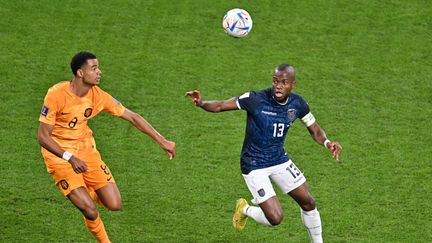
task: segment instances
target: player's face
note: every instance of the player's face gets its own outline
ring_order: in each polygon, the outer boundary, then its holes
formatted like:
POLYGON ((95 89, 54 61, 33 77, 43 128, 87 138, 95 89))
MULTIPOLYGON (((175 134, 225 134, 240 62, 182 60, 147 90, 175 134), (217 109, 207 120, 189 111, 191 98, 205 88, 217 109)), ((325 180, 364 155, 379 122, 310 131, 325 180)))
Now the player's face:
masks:
POLYGON ((86 64, 85 64, 80 68, 82 71, 82 78, 84 83, 92 85, 96 85, 100 83, 101 75, 102 73, 100 69, 99 64, 97 59, 88 59, 86 64))
POLYGON ((273 95, 275 99, 279 102, 284 102, 287 98, 291 92, 292 89, 295 88, 296 83, 295 78, 295 72, 292 70, 285 70, 283 71, 279 71, 275 72, 273 76, 272 87, 273 95))

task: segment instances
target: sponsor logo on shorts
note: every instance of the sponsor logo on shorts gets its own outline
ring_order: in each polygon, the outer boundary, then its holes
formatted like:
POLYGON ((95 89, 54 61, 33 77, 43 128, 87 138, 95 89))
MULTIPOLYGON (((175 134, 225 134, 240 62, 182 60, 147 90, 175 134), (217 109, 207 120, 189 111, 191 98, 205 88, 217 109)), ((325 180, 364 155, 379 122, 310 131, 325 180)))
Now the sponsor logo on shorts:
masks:
POLYGON ((109 181, 113 178, 112 177, 111 175, 108 179, 107 177, 107 181, 109 181))
POLYGON ((63 190, 67 190, 69 186, 68 182, 67 181, 63 179, 64 180, 59 181, 59 185, 61 186, 63 190))
POLYGON ((84 117, 87 118, 91 116, 92 112, 92 108, 87 108, 84 113, 84 117))
POLYGON ((258 193, 260 197, 264 197, 265 196, 265 192, 264 189, 260 189, 259 191, 258 189, 258 193))
POLYGON ((48 107, 44 105, 41 110, 41 115, 45 116, 45 118, 48 114, 49 108, 48 107))

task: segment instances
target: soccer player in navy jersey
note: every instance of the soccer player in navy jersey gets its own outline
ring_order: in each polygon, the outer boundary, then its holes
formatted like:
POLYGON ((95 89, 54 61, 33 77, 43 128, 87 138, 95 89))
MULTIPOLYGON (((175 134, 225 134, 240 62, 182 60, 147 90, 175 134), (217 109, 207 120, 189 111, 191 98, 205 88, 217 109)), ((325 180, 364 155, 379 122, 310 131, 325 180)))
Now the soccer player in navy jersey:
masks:
POLYGON ((320 127, 312 114, 306 101, 299 95, 291 92, 296 84, 294 68, 288 64, 282 64, 277 66, 273 74, 272 87, 264 90, 248 92, 241 96, 219 101, 204 101, 198 90, 186 92, 185 96, 189 96, 194 104, 209 112, 218 112, 241 109, 247 111, 247 123, 245 137, 241 153, 241 170, 246 183, 253 197, 252 202, 260 207, 249 205, 244 198, 237 199, 235 212, 232 221, 235 230, 242 231, 249 217, 261 224, 272 226, 280 224, 283 219, 283 210, 272 186, 271 181, 277 184, 283 192, 291 196, 301 207, 301 218, 310 235, 312 242, 322 242, 322 231, 320 215, 316 207, 315 201, 309 191, 304 175, 290 159, 284 149, 284 140, 289 128, 298 117, 306 127, 313 139, 319 144, 327 148, 338 161, 342 147, 339 143, 328 140, 324 131, 320 127))

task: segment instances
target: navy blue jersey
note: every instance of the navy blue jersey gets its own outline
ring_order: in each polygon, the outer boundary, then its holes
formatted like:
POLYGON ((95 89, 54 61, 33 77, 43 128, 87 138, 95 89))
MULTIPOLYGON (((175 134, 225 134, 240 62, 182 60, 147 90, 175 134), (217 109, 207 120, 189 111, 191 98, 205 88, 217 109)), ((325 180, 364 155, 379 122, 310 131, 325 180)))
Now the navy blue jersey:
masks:
POLYGON ((243 174, 249 174, 250 171, 257 169, 265 168, 283 163, 289 160, 288 156, 284 149, 284 141, 289 128, 297 118, 303 118, 304 122, 308 123, 307 127, 314 122, 313 116, 310 114, 310 110, 308 105, 300 95, 292 93, 290 94, 286 103, 282 104, 276 102, 272 95, 271 88, 263 90, 249 92, 237 97, 237 105, 239 108, 247 111, 247 123, 245 137, 241 153, 241 170, 243 174), (313 121, 306 122, 307 117, 312 117, 313 121))

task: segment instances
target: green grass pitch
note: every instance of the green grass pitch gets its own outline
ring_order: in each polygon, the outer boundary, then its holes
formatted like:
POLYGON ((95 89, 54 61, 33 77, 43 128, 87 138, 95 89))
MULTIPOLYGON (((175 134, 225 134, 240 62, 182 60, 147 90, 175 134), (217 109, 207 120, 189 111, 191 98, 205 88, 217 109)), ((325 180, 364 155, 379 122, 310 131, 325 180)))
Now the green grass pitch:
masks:
POLYGON ((200 89, 206 99, 223 99, 270 86, 272 69, 279 63, 292 63, 297 69, 297 92, 307 100, 318 122, 325 130, 330 139, 339 141, 343 145, 342 162, 335 162, 329 153, 313 142, 305 128, 298 122, 291 128, 286 140, 286 150, 306 176, 322 217, 325 242, 432 242, 431 202, 432 198, 432 138, 431 134, 432 100, 432 2, 427 0, 348 1, 344 0, 268 1, 214 1, 208 0, 166 1, 86 1, 48 1, 0 0, 0 79, 1 101, 0 136, 1 140, 0 169, 0 242, 93 242, 82 221, 82 216, 59 191, 46 171, 37 141, 38 117, 46 91, 53 84, 72 77, 69 67, 71 56, 81 50, 89 50, 97 55, 102 67, 103 75, 101 86, 129 108, 143 115, 160 132, 177 143, 177 157, 170 162, 158 145, 126 122, 103 114, 90 121, 99 149, 114 175, 122 194, 124 207, 121 212, 100 211, 112 242, 308 242, 309 238, 300 220, 300 211, 292 200, 278 191, 285 213, 284 223, 274 228, 263 227, 250 220, 243 233, 235 233, 230 226, 236 198, 251 198, 240 172, 239 158, 245 127, 245 112, 237 111, 215 114, 207 113, 193 106, 183 95, 187 90, 200 89), (243 39, 232 38, 223 33, 221 23, 224 12, 235 7, 245 8, 255 21, 251 34, 243 39))

